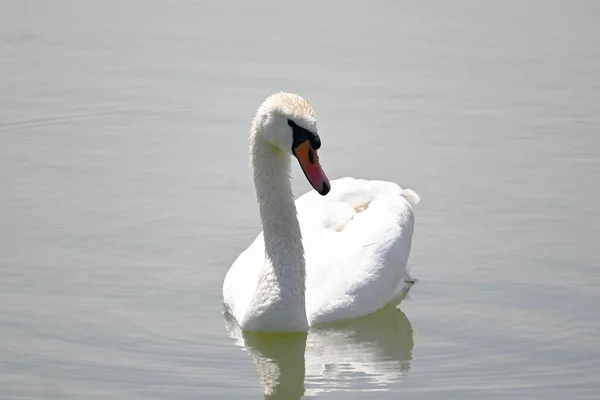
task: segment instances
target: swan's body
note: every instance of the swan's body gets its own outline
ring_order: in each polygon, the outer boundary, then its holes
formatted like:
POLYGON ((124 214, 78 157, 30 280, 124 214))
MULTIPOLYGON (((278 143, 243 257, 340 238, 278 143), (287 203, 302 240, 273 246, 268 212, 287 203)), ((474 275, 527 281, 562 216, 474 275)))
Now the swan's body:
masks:
POLYGON ((316 133, 316 120, 310 106, 299 96, 281 93, 267 99, 259 109, 252 125, 251 138, 251 159, 263 230, 248 249, 237 258, 226 276, 223 291, 225 305, 244 331, 304 331, 314 324, 367 315, 398 299, 409 277, 406 267, 411 247, 414 221, 411 204, 420 200, 414 191, 401 189, 396 183, 345 178, 329 182, 320 167, 316 151, 320 145, 320 139, 316 133), (315 189, 294 201, 290 181, 291 153, 297 156, 307 177, 315 189))

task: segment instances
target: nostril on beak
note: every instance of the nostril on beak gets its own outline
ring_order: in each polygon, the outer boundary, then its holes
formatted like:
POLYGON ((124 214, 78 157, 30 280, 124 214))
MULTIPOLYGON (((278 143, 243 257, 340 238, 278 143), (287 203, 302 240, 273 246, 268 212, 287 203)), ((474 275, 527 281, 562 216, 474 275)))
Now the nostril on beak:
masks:
POLYGON ((312 150, 310 148, 308 151, 308 157, 310 164, 314 164, 315 162, 314 158, 314 154, 312 150))

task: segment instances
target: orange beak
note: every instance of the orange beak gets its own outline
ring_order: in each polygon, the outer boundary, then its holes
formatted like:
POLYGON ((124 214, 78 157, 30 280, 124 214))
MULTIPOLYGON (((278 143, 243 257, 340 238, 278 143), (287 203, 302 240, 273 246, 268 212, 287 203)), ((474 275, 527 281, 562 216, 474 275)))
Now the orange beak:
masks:
POLYGON ((329 192, 331 187, 328 179, 319 163, 319 158, 316 150, 311 145, 309 139, 296 146, 292 151, 298 160, 303 171, 307 179, 315 190, 320 194, 324 196, 329 192))

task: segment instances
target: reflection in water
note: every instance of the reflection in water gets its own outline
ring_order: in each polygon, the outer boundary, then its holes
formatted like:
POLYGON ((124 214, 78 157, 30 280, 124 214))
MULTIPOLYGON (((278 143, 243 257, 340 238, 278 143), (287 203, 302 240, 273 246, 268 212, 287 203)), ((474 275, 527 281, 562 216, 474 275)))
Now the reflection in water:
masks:
POLYGON ((326 391, 343 390, 360 387, 364 390, 383 390, 385 385, 398 380, 409 370, 413 345, 412 325, 404 313, 393 306, 389 306, 379 311, 358 319, 337 322, 312 328, 308 333, 288 334, 247 333, 241 331, 233 319, 226 313, 226 326, 236 343, 247 350, 255 362, 261 385, 266 399, 299 399, 303 396, 326 391), (357 385, 356 379, 361 379, 362 384, 357 385), (307 389, 305 394, 305 380, 307 389))
POLYGON ((243 333, 244 345, 251 355, 256 365, 265 399, 300 399, 304 394, 305 366, 305 352, 307 333, 284 334, 243 333))

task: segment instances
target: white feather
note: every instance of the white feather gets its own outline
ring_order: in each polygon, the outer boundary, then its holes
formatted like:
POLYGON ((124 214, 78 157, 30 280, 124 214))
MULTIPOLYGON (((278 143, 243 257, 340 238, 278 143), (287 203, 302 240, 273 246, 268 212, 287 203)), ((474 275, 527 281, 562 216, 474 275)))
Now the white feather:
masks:
POLYGON ((316 121, 309 105, 297 95, 271 96, 261 107, 254 121, 251 133, 251 158, 263 231, 232 265, 224 281, 223 292, 225 305, 244 331, 304 331, 314 324, 367 315, 398 299, 410 277, 407 270, 413 232, 414 218, 412 204, 419 203, 419 196, 411 189, 402 189, 396 183, 346 178, 331 181, 331 190, 325 197, 312 190, 294 201, 290 180, 290 155, 282 148, 292 142, 284 135, 291 135, 282 119, 292 118, 316 130, 316 121))

